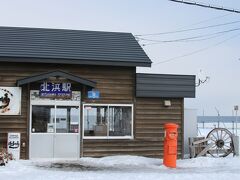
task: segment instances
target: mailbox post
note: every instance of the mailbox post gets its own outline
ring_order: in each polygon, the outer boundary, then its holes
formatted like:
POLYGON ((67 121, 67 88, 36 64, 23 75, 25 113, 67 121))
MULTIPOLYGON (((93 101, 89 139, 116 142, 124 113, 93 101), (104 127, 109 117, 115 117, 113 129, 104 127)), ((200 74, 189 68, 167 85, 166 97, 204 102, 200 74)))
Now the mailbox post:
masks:
POLYGON ((177 124, 169 123, 164 125, 165 131, 164 148, 164 155, 163 164, 168 167, 172 168, 176 168, 177 152, 177 140, 178 134, 177 130, 178 126, 177 124))

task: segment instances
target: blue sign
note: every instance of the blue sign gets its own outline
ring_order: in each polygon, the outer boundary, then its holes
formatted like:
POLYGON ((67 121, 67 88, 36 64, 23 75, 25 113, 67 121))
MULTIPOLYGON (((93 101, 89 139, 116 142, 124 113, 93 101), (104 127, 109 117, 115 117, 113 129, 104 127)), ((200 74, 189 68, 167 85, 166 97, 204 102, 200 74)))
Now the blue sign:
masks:
POLYGON ((100 97, 100 92, 96 90, 91 90, 93 91, 88 91, 88 98, 93 99, 99 99, 100 97))
POLYGON ((39 93, 40 97, 44 97, 61 98, 71 98, 72 94, 71 87, 71 83, 65 83, 67 82, 59 83, 53 83, 45 82, 40 85, 40 89, 39 93))

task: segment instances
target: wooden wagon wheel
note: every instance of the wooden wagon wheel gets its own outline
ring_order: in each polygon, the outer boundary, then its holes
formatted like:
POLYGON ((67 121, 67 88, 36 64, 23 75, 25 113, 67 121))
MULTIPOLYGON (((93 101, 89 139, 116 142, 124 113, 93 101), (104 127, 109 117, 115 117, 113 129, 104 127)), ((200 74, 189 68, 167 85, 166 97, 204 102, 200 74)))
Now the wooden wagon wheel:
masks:
POLYGON ((229 154, 233 152, 233 144, 232 133, 228 130, 224 128, 216 128, 209 132, 209 133, 207 136, 207 138, 211 139, 208 142, 208 144, 213 143, 213 145, 208 151, 208 153, 212 155, 214 157, 225 157, 229 155, 229 154))

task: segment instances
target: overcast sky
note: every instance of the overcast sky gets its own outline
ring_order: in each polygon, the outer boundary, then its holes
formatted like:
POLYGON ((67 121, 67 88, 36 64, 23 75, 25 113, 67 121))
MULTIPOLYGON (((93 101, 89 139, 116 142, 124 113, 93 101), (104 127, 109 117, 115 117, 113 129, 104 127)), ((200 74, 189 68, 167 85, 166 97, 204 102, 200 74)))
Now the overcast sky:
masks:
MULTIPOLYGON (((205 115, 217 115, 215 107, 219 110, 221 115, 232 115, 232 110, 234 105, 240 105, 240 49, 239 45, 240 39, 240 30, 236 30, 240 25, 240 14, 226 12, 180 4, 171 2, 167 0, 62 0, 43 0, 39 1, 27 0, 0 0, 0 26, 11 26, 32 27, 72 29, 106 31, 130 32, 136 35, 143 34, 169 32, 184 29, 203 27, 234 22, 225 26, 220 26, 200 30, 154 36, 144 36, 143 38, 160 41, 165 41, 189 38, 201 36, 200 41, 163 43, 145 46, 143 47, 153 62, 152 68, 138 68, 137 72, 177 74, 191 74, 198 75, 201 69, 202 71, 201 77, 210 76, 210 81, 197 88, 196 99, 185 99, 185 108, 198 108, 198 114, 202 115, 204 110, 205 115), (215 33, 230 30, 230 32, 210 35, 215 33), (180 58, 175 58, 189 54, 193 55, 180 58), (167 60, 171 60, 165 63, 159 63, 167 60), (199 53, 191 53, 201 50, 199 53)), ((240 0, 199 0, 199 1, 233 8, 240 9, 240 0)), ((141 44, 146 42, 140 41, 141 44)))

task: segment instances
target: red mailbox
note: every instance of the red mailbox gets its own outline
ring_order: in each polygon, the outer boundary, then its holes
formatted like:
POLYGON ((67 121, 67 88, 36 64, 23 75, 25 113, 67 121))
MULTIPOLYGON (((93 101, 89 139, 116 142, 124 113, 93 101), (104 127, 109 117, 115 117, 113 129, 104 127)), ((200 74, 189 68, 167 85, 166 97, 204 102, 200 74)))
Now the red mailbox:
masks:
POLYGON ((168 167, 172 168, 176 168, 177 152, 177 140, 178 134, 177 130, 178 126, 177 124, 169 123, 164 125, 165 131, 164 148, 164 153, 163 164, 168 167))

